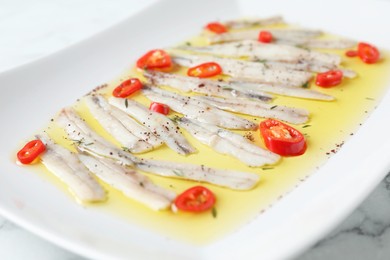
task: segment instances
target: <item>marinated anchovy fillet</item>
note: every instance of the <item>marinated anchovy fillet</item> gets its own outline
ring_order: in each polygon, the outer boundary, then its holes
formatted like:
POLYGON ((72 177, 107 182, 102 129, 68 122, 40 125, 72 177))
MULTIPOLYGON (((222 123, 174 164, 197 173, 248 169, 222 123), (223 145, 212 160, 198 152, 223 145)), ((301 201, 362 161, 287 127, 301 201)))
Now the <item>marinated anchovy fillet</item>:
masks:
POLYGON ((259 167, 268 164, 275 164, 280 158, 280 156, 269 151, 263 149, 247 140, 247 139, 240 135, 220 128, 214 125, 199 122, 183 117, 179 121, 180 126, 184 128, 195 138, 201 142, 211 147, 219 153, 231 155, 251 167, 259 167))
POLYGON ((217 63, 221 66, 223 74, 228 75, 237 80, 244 80, 261 83, 269 83, 282 84, 288 86, 301 86, 307 82, 312 78, 312 73, 304 71, 300 71, 284 68, 271 68, 267 66, 266 62, 257 62, 215 57, 202 55, 202 56, 183 54, 173 54, 172 56, 175 63, 183 66, 192 67, 203 63, 212 61, 217 63))
POLYGON ((112 135, 123 147, 127 147, 131 152, 135 153, 139 153, 151 150, 154 147, 148 143, 144 140, 140 139, 136 136, 130 131, 118 120, 107 111, 107 107, 103 97, 94 95, 87 95, 84 99, 90 111, 94 117, 106 131, 112 135))
POLYGON ((264 26, 278 24, 285 24, 283 17, 279 16, 272 16, 274 17, 264 18, 250 18, 233 20, 225 21, 224 24, 225 25, 229 28, 234 29, 240 29, 257 26, 264 26))
POLYGON ((40 134, 35 136, 44 143, 46 147, 46 151, 41 156, 41 160, 48 170, 51 172, 67 185, 72 194, 81 202, 96 202, 106 200, 106 194, 104 190, 84 165, 79 160, 76 154, 55 143, 45 134, 40 134))
POLYGON ((310 39, 306 40, 298 39, 292 39, 290 40, 280 40, 276 42, 279 44, 283 44, 290 45, 307 48, 331 49, 343 49, 352 48, 356 46, 357 42, 351 40, 345 39, 310 39))
POLYGON ((160 210, 168 208, 175 197, 176 196, 174 192, 167 190, 154 184, 145 176, 138 173, 133 169, 120 165, 109 159, 91 157, 91 156, 80 154, 79 157, 82 163, 93 173, 105 182, 124 193, 128 197, 144 204, 154 210, 160 210))
POLYGON ((202 122, 206 122, 220 126, 225 128, 234 129, 256 129, 257 125, 250 121, 219 109, 209 105, 199 100, 195 100, 194 98, 182 95, 150 86, 147 87, 145 86, 142 91, 151 100, 169 105, 175 111, 185 115, 187 117, 195 119, 202 122))
POLYGON ((303 88, 281 86, 276 84, 263 84, 247 82, 233 81, 228 85, 233 89, 240 91, 245 91, 248 93, 255 93, 259 91, 267 92, 286 96, 302 98, 309 99, 317 100, 330 101, 335 99, 333 96, 319 92, 319 91, 303 88))
MULTIPOLYGON (((195 55, 172 52, 171 54, 174 61, 178 64, 184 66, 194 66, 201 63, 213 61, 219 63, 223 69, 224 73, 233 77, 238 77, 237 73, 241 73, 242 68, 248 68, 248 73, 255 73, 258 68, 261 72, 266 69, 274 71, 293 71, 297 75, 293 77, 305 77, 309 75, 308 72, 323 72, 334 69, 340 69, 345 77, 350 78, 356 77, 356 72, 350 69, 341 68, 332 64, 322 64, 324 63, 315 64, 308 61, 300 61, 296 63, 292 63, 280 61, 276 61, 261 59, 253 59, 252 61, 229 58, 224 57, 224 58, 202 53, 202 55, 195 55), (305 72, 302 74, 298 73, 300 72, 305 72)), ((293 86, 297 84, 289 84, 287 85, 293 86)))
POLYGON ((301 29, 281 29, 263 28, 258 29, 254 29, 241 31, 232 32, 228 32, 220 34, 212 35, 208 37, 209 42, 213 44, 217 43, 248 40, 257 40, 259 35, 259 31, 265 30, 271 33, 274 39, 279 40, 291 41, 298 40, 304 41, 309 39, 315 37, 322 35, 322 32, 317 30, 301 29))
POLYGON ((84 98, 91 112, 95 118, 114 138, 120 142, 122 146, 128 148, 133 153, 139 153, 148 151, 164 143, 159 139, 145 127, 141 125, 122 111, 110 105, 102 95, 89 95, 84 98))
POLYGON ((144 171, 163 176, 178 178, 208 183, 236 190, 247 190, 253 188, 257 183, 259 179, 259 175, 251 173, 229 170, 218 169, 207 167, 203 165, 194 165, 174 162, 153 160, 141 158, 135 161, 136 167, 144 171))
POLYGON ((133 165, 133 162, 131 158, 131 154, 126 153, 122 150, 116 147, 112 144, 107 141, 102 137, 95 132, 78 116, 74 109, 70 108, 64 108, 58 116, 56 120, 57 124, 63 128, 68 135, 69 140, 71 140, 78 150, 103 157, 112 158, 121 163, 125 165, 133 165))
POLYGON ((110 104, 120 109, 128 114, 133 117, 147 127, 154 133, 162 140, 173 150, 182 155, 187 155, 196 152, 196 149, 188 143, 184 136, 180 132, 178 126, 171 120, 167 117, 163 115, 149 110, 145 107, 139 103, 133 100, 128 99, 124 99, 111 97, 109 100, 110 104))
POLYGON ((294 108, 283 106, 278 105, 266 104, 260 102, 238 99, 229 98, 201 97, 196 97, 196 99, 221 109, 244 114, 261 117, 270 118, 274 118, 290 123, 296 124, 300 124, 304 123, 308 121, 309 112, 305 109, 298 108, 294 108))
POLYGON ((207 37, 210 43, 214 44, 216 43, 231 42, 247 40, 257 40, 260 31, 265 30, 271 33, 273 37, 273 43, 289 45, 310 48, 337 49, 342 49, 351 48, 358 44, 354 41, 346 39, 313 39, 313 37, 321 36, 322 32, 321 31, 302 29, 271 29, 263 28, 261 29, 240 31, 236 32, 229 32, 220 34, 212 35, 207 37))
POLYGON ((189 77, 176 74, 165 73, 156 71, 145 71, 144 75, 148 80, 151 85, 168 86, 174 88, 183 92, 191 92, 205 94, 210 96, 229 97, 238 97, 243 98, 256 99, 264 101, 270 101, 272 98, 272 96, 260 91, 256 93, 249 93, 242 91, 235 90, 226 85, 224 81, 217 81, 208 79, 204 79, 195 77, 189 77))
MULTIPOLYGON (((205 94, 213 92, 217 96, 228 98, 234 96, 238 98, 242 98, 255 99, 263 101, 267 101, 271 100, 271 96, 265 92, 288 96, 310 99, 321 100, 335 100, 332 96, 313 90, 295 87, 288 87, 281 85, 274 84, 258 83, 235 81, 230 81, 203 79, 193 77, 189 77, 173 74, 158 72, 148 72, 144 74, 152 85, 159 85, 168 86, 186 92, 192 91, 192 92, 205 94), (229 91, 232 95, 219 95, 221 90, 229 91), (206 92, 202 90, 206 88, 206 92)), ((213 96, 215 95, 211 94, 209 95, 213 96)))
POLYGON ((226 56, 238 58, 247 57, 252 60, 282 61, 291 63, 308 62, 311 64, 337 66, 340 64, 341 60, 340 56, 333 54, 319 52, 296 47, 287 45, 273 44, 270 43, 266 44, 256 41, 246 40, 244 41, 212 45, 210 46, 199 47, 187 46, 181 46, 177 48, 200 53, 204 53, 221 56, 226 56))

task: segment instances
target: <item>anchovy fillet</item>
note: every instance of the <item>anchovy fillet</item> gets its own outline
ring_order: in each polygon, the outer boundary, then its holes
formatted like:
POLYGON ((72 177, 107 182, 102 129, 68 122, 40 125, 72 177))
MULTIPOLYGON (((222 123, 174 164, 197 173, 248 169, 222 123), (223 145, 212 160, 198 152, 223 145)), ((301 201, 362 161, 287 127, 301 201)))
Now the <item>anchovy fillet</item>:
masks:
POLYGON ((57 124, 63 128, 68 135, 68 137, 73 143, 77 148, 78 150, 103 157, 112 158, 125 165, 133 165, 133 162, 131 154, 125 152, 107 141, 90 128, 77 114, 75 110, 71 108, 64 108, 58 116, 56 120, 57 124))
POLYGON ((220 109, 255 116, 267 118, 275 118, 289 123, 296 124, 300 124, 304 123, 308 121, 309 113, 306 109, 296 108, 287 107, 278 105, 266 104, 254 101, 238 99, 226 98, 204 97, 196 97, 196 99, 209 104, 216 107, 220 109))
POLYGON ((280 95, 294 97, 317 100, 330 101, 335 99, 333 96, 319 92, 319 91, 303 88, 282 86, 275 84, 263 84, 247 82, 233 81, 228 85, 233 89, 240 91, 245 91, 249 93, 257 93, 258 91, 267 92, 280 95))
POLYGON ((252 60, 261 60, 280 61, 292 63, 307 62, 311 64, 328 65, 338 66, 340 64, 341 60, 340 56, 333 54, 319 52, 287 45, 273 44, 266 44, 255 41, 247 40, 244 41, 212 45, 210 46, 199 47, 189 46, 181 46, 177 48, 200 53, 204 53, 221 56, 226 56, 238 58, 243 57, 247 57, 252 60))
POLYGON ((261 98, 268 96, 265 92, 288 96, 319 100, 335 100, 332 96, 313 90, 295 87, 288 87, 276 84, 254 83, 250 82, 230 81, 202 79, 160 72, 148 72, 144 75, 152 85, 167 86, 186 92, 192 91, 192 92, 205 94, 213 92, 216 92, 215 96, 229 98, 233 95, 218 95, 219 91, 223 90, 231 92, 232 94, 239 93, 241 94, 232 97, 254 99, 265 101, 269 101, 271 98, 261 98), (201 89, 207 89, 204 93, 201 89), (259 97, 259 92, 261 96, 259 97))
POLYGON ((162 140, 173 150, 182 155, 187 155, 196 152, 196 149, 188 143, 184 136, 180 133, 179 129, 172 120, 167 117, 163 115, 149 110, 139 103, 133 100, 128 99, 124 99, 111 97, 109 100, 109 103, 125 112, 129 115, 133 117, 147 127, 154 133, 162 140))
POLYGON ((206 122, 214 124, 225 128, 234 129, 256 129, 258 125, 248 120, 219 109, 209 105, 199 100, 196 100, 191 97, 187 96, 183 96, 179 94, 169 91, 163 90, 159 88, 150 86, 144 86, 143 90, 143 94, 153 101, 163 103, 168 105, 175 111, 185 115, 187 117, 195 119, 202 122, 206 122))
POLYGON ((257 99, 263 101, 270 101, 272 98, 272 96, 260 91, 256 93, 248 93, 244 91, 233 90, 229 87, 225 87, 225 82, 186 76, 155 71, 144 71, 144 75, 147 79, 151 85, 168 86, 174 88, 183 92, 191 92, 209 95, 209 96, 230 97, 237 97, 242 98, 257 99))
MULTIPOLYGON (((308 61, 300 61, 296 63, 292 63, 280 61, 276 61, 260 59, 254 59, 245 62, 252 62, 259 63, 261 68, 275 70, 291 70, 295 71, 318 72, 325 72, 334 69, 338 69, 342 71, 344 76, 348 78, 354 78, 357 76, 356 72, 350 69, 342 68, 336 65, 330 64, 317 63, 313 63, 308 61)), ((197 56, 203 59, 207 59, 209 61, 226 60, 229 62, 244 61, 236 59, 228 58, 223 58, 215 56, 202 54, 202 56, 197 56)), ((189 64, 189 62, 182 59, 180 62, 185 66, 187 66, 183 64, 189 64)), ((184 55, 185 54, 179 54, 184 55)))
POLYGON ((46 147, 46 151, 41 156, 41 160, 48 170, 51 172, 67 185, 72 194, 81 202, 96 202, 106 200, 106 195, 104 190, 84 165, 79 160, 76 154, 73 153, 59 145, 55 144, 46 134, 40 134, 35 136, 44 143, 46 147))
MULTIPOLYGON (((130 130, 119 120, 111 113, 109 105, 102 96, 98 95, 87 95, 84 99, 90 111, 94 117, 106 131, 112 135, 123 147, 127 147, 132 153, 140 153, 145 152, 150 150, 154 147, 146 141, 133 134, 130 127, 130 130)), ((127 119, 125 117, 121 119, 127 119)))
POLYGON ((233 20, 225 21, 223 24, 229 28, 232 29, 240 29, 257 26, 264 26, 278 24, 285 24, 283 17, 279 16, 272 16, 274 17, 262 18, 249 18, 233 20))
POLYGON ((144 171, 163 176, 191 180, 200 182, 204 182, 236 190, 247 190, 253 188, 257 183, 259 179, 259 175, 251 173, 229 170, 225 170, 212 168, 201 165, 194 165, 174 162, 153 160, 140 158, 136 162, 136 167, 144 171))
POLYGON ((223 74, 228 75, 237 80, 245 80, 260 83, 269 83, 282 84, 288 86, 301 86, 307 82, 312 78, 312 73, 304 71, 300 71, 283 68, 269 68, 265 62, 258 62, 216 57, 210 56, 200 56, 185 54, 170 54, 174 62, 182 66, 192 67, 203 63, 212 61, 217 63, 221 66, 223 74))
POLYGON ((313 39, 313 37, 321 36, 322 32, 321 31, 302 29, 269 29, 265 28, 265 29, 248 30, 235 32, 230 32, 208 36, 208 41, 212 44, 219 43, 240 41, 247 40, 257 40, 260 31, 265 30, 269 31, 272 35, 274 40, 273 43, 280 44, 311 48, 336 49, 342 49, 351 48, 355 46, 356 42, 351 40, 345 39, 313 39))
POLYGON ((175 193, 153 184, 147 177, 138 173, 133 169, 119 165, 108 159, 91 157, 91 156, 80 154, 79 157, 81 161, 88 169, 105 182, 116 189, 118 189, 128 197, 144 204, 154 210, 160 210, 168 208, 175 197, 175 193))
POLYGON ((179 120, 179 125, 184 128, 195 138, 201 142, 211 147, 217 152, 230 155, 234 157, 251 167, 259 167, 268 164, 275 164, 280 158, 280 156, 257 146, 238 134, 220 128, 214 125, 201 123, 184 117, 179 120))
POLYGON ((271 33, 274 39, 279 40, 291 41, 298 40, 304 41, 309 39, 315 37, 322 35, 322 32, 317 30, 301 29, 279 29, 263 28, 258 29, 254 29, 241 31, 232 32, 228 32, 220 34, 210 35, 212 36, 207 37, 211 44, 217 43, 238 41, 249 40, 257 40, 259 36, 259 31, 265 30, 271 33))

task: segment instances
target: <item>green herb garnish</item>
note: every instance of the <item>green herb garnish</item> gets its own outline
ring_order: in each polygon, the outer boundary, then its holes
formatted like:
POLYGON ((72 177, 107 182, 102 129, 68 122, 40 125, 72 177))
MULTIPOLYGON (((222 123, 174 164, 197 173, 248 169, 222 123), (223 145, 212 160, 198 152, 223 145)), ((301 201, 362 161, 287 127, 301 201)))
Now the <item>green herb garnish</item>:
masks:
POLYGON ((303 88, 309 88, 309 82, 307 82, 303 84, 302 87, 303 88))
POLYGON ((213 218, 217 218, 217 211, 215 207, 213 207, 211 211, 213 218))
POLYGON ((233 90, 235 90, 229 86, 221 86, 222 89, 230 91, 233 90))

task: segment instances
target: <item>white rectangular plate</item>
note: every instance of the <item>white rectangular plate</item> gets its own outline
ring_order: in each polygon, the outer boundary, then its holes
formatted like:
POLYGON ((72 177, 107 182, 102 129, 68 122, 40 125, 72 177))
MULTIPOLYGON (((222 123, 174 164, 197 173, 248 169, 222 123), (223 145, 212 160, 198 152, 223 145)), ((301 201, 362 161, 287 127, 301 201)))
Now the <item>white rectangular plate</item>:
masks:
POLYGON ((277 14, 283 15, 287 21, 309 27, 318 28, 352 38, 369 40, 382 48, 390 49, 390 37, 383 28, 390 23, 390 6, 387 2, 333 1, 322 2, 297 0, 283 1, 209 1, 205 0, 191 1, 172 0, 160 2, 110 29, 83 42, 51 56, 0 75, 1 162, 0 185, 0 213, 18 224, 63 247, 91 258, 125 258, 140 259, 157 257, 163 259, 284 259, 295 255, 312 244, 346 216, 379 182, 388 171, 390 164, 387 151, 390 144, 390 138, 383 138, 383 133, 390 133, 390 96, 388 92, 380 105, 352 139, 307 181, 266 212, 233 234, 215 243, 201 247, 174 241, 132 225, 112 215, 80 207, 50 184, 29 171, 26 167, 16 166, 14 155, 22 140, 29 137, 47 122, 50 117, 62 107, 68 105, 94 87, 115 78, 144 52, 152 48, 168 46, 179 42, 199 32, 201 27, 209 21, 253 15, 264 17, 277 14), (381 134, 372 134, 379 130, 381 134))

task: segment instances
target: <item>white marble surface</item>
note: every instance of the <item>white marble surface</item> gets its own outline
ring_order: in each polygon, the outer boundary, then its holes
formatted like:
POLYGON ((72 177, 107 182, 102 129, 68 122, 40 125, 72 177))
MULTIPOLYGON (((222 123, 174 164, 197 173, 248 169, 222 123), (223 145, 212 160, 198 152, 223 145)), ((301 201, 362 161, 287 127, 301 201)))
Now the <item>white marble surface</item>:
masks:
MULTIPOLYGON (((27 1, 21 0, 0 0, 0 72, 10 69, 52 53, 73 43, 81 40, 119 21, 128 15, 141 9, 156 0, 139 1, 135 0, 38 0, 27 1)), ((312 248, 295 259, 300 260, 307 260, 350 259, 359 260, 368 259, 373 260, 390 259, 390 176, 387 176, 369 197, 340 225, 312 248)), ((74 260, 83 258, 56 246, 48 242, 0 217, 0 259, 41 259, 74 260)))

